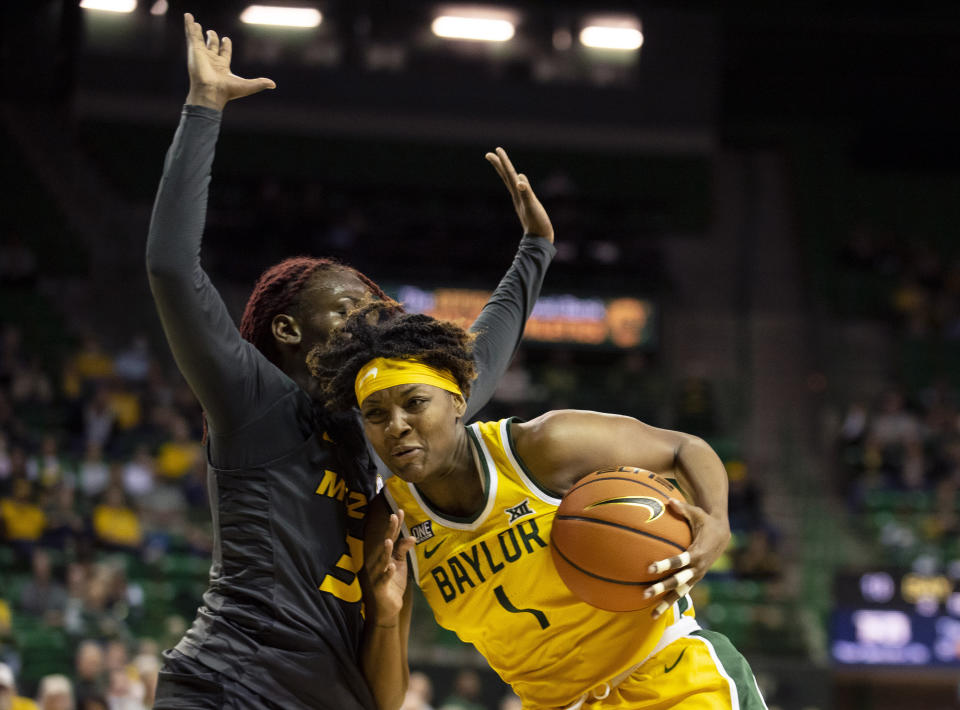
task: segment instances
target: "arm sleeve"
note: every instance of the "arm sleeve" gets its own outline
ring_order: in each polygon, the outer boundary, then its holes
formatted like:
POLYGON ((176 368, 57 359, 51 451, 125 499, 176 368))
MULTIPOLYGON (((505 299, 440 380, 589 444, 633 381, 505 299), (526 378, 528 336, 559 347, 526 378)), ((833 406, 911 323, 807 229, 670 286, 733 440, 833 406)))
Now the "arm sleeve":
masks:
POLYGON ((556 252, 554 245, 544 238, 526 235, 522 239, 517 253, 511 266, 500 282, 493 294, 470 329, 478 335, 473 347, 478 376, 473 384, 464 420, 469 421, 490 399, 500 378, 506 370, 520 343, 526 322, 539 295, 546 271, 556 252))
POLYGON ((178 366, 205 411, 210 427, 222 434, 235 430, 257 416, 264 407, 296 386, 240 335, 223 301, 200 265, 200 250, 205 221, 210 176, 222 113, 199 106, 185 106, 172 144, 166 156, 163 173, 153 209, 146 248, 146 263, 150 286, 165 334, 178 366))

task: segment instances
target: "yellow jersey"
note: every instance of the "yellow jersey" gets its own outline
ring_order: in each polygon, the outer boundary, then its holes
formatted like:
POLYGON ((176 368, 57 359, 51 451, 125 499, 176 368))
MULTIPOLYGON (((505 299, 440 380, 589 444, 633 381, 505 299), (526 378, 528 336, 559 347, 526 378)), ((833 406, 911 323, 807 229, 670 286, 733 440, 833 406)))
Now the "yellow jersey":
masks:
POLYGON ((10 499, 1 499, 0 504, 0 517, 4 525, 7 539, 11 541, 24 541, 29 542, 39 540, 46 526, 46 518, 44 512, 37 506, 31 503, 26 503, 10 499))
POLYGON ((405 510, 405 533, 417 539, 411 558, 414 575, 441 626, 454 631, 463 641, 472 642, 503 679, 513 687, 527 709, 564 708, 576 702, 585 693, 635 667, 674 640, 697 628, 688 596, 653 621, 650 609, 617 613, 594 608, 575 597, 560 580, 549 551, 550 533, 560 498, 538 486, 520 460, 511 440, 512 419, 472 424, 466 429, 484 476, 485 502, 472 518, 456 518, 435 510, 414 485, 392 476, 384 489, 392 507, 405 510))

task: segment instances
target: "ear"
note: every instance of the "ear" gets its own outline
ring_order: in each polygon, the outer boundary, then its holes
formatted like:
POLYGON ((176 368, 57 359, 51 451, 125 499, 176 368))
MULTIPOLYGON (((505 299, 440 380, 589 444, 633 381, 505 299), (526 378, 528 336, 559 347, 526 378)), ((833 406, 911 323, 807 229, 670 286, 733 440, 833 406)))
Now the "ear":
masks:
POLYGON ((454 401, 454 408, 457 418, 462 418, 465 412, 467 405, 465 400, 462 395, 454 393, 450 393, 454 401))
POLYGON ((271 332, 276 341, 281 344, 292 345, 298 345, 302 339, 302 332, 299 324, 295 317, 285 314, 278 314, 271 320, 271 332))

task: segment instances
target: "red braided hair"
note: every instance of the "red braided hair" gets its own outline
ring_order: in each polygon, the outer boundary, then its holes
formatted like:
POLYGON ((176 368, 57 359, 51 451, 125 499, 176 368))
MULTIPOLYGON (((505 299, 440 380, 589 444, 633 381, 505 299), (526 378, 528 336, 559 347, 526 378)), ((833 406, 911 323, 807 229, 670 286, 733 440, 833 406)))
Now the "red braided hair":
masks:
POLYGON ((390 300, 380 287, 368 277, 355 269, 331 259, 302 256, 286 259, 267 269, 258 279, 245 307, 240 326, 240 334, 271 360, 275 361, 276 351, 270 326, 275 315, 289 311, 296 302, 301 291, 314 274, 322 270, 338 269, 352 273, 367 286, 372 294, 383 300, 390 300))

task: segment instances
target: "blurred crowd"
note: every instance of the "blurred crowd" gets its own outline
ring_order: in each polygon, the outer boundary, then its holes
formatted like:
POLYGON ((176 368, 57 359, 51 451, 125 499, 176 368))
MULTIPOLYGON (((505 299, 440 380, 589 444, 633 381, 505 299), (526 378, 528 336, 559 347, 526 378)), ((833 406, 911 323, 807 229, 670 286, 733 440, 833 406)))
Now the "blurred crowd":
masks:
POLYGON ((0 336, 0 513, 7 541, 13 548, 18 564, 29 565, 33 549, 38 546, 66 553, 73 559, 88 560, 92 551, 103 550, 163 552, 177 538, 204 555, 210 550, 203 524, 206 517, 205 468, 200 441, 201 416, 192 392, 178 379, 167 375, 153 360, 145 338, 139 336, 115 356, 107 353, 94 336, 87 336, 65 360, 56 377, 44 369, 36 356, 26 352, 18 328, 8 325, 0 336))
POLYGON ((951 257, 943 246, 920 238, 905 238, 894 230, 881 228, 868 222, 861 222, 852 229, 839 254, 840 278, 861 291, 861 297, 873 300, 872 307, 881 309, 878 314, 893 318, 899 325, 904 335, 911 337, 939 336, 949 340, 960 340, 960 258, 951 257))
POLYGON ((960 442, 960 404, 954 389, 942 383, 908 394, 893 385, 873 402, 856 401, 849 404, 842 418, 837 435, 838 483, 851 509, 862 517, 870 533, 886 548, 903 551, 903 560, 910 562, 912 556, 926 552, 932 554, 936 563, 949 563, 952 558, 960 559, 960 442))
POLYGON ((440 699, 435 698, 434 685, 429 673, 416 670, 411 671, 408 688, 400 710, 522 710, 521 700, 501 682, 495 680, 486 684, 480 673, 471 669, 464 669, 456 673, 451 689, 440 699))
POLYGON ((55 370, 26 348, 20 328, 7 324, 0 332, 0 528, 4 541, 0 551, 0 675, 12 693, 15 680, 45 708, 104 708, 128 710, 150 707, 159 661, 157 642, 144 640, 148 611, 149 566, 176 554, 196 556, 197 568, 207 566, 211 547, 199 408, 188 388, 156 363, 144 337, 137 337, 117 353, 107 353, 95 336, 84 336, 55 370), (41 675, 42 669, 55 666, 59 673, 41 675))

